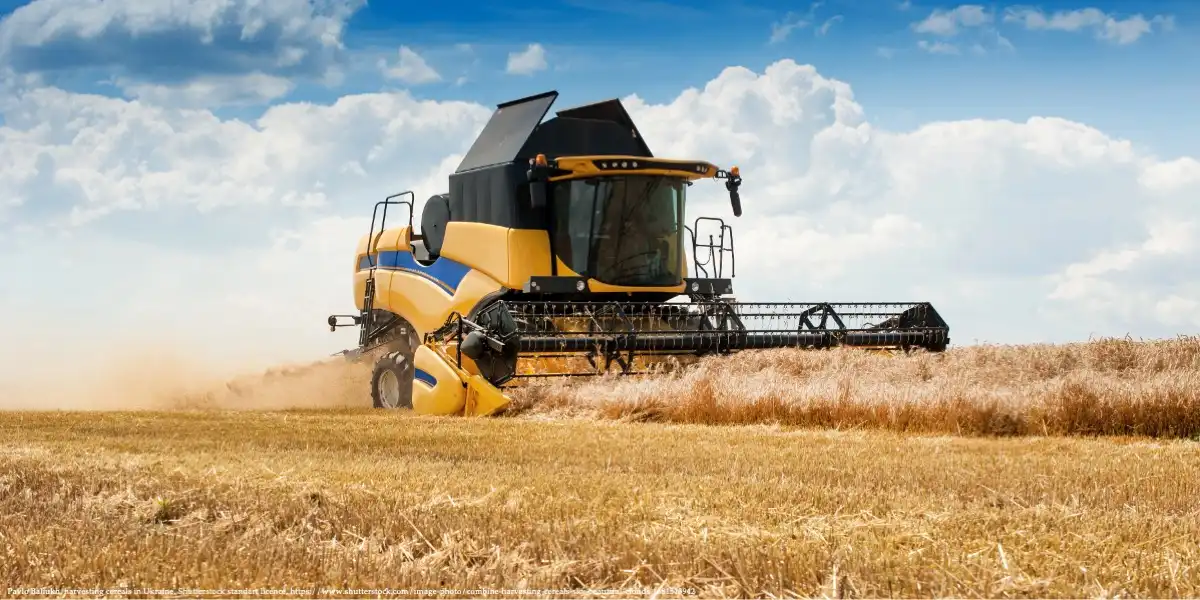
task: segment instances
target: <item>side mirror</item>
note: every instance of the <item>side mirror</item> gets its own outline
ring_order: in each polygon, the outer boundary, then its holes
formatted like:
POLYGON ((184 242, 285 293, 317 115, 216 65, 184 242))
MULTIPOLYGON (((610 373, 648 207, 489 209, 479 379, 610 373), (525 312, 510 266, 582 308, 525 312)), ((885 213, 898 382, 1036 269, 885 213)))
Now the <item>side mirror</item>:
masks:
POLYGON ((543 154, 539 154, 534 158, 529 160, 529 169, 526 174, 529 183, 530 201, 531 209, 543 209, 547 203, 547 192, 548 180, 552 169, 543 154))
POLYGON ((740 199, 739 188, 742 181, 736 167, 729 172, 725 186, 729 193, 733 213, 736 218, 742 216, 742 209, 740 199))

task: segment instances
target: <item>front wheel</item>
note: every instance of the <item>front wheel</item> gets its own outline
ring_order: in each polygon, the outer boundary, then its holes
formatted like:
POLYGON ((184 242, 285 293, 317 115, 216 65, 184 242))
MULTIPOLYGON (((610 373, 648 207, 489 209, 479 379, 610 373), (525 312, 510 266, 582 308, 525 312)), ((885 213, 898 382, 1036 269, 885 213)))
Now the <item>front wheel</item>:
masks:
POLYGON ((411 354, 401 351, 393 351, 382 355, 376 363, 372 376, 371 393, 374 407, 391 409, 406 408, 412 408, 412 391, 414 376, 414 367, 411 354))

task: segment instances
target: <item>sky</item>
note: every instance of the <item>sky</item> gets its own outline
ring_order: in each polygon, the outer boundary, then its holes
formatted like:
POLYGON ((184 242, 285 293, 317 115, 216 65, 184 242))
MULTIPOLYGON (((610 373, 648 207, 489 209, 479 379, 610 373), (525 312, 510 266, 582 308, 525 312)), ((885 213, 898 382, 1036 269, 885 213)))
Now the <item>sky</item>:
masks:
POLYGON ((1200 58, 1196 5, 1189 2, 1071 2, 974 4, 849 0, 816 2, 573 0, 414 3, 353 0, 32 0, 0 0, 0 302, 9 321, 0 343, 0 384, 33 371, 60 372, 64 365, 93 364, 134 348, 182 347, 187 353, 242 364, 314 359, 355 344, 353 331, 328 332, 326 315, 352 312, 351 256, 377 199, 410 188, 420 200, 447 189, 447 177, 499 102, 551 90, 561 92, 556 109, 617 97, 625 103, 656 155, 741 167, 744 216, 734 220, 719 183, 692 187, 688 212, 732 220, 738 247, 737 297, 743 301, 931 301, 951 325, 952 344, 1062 342, 1098 336, 1168 337, 1193 333, 1200 323, 1197 222, 1200 217, 1200 80, 1188 66, 1200 58))

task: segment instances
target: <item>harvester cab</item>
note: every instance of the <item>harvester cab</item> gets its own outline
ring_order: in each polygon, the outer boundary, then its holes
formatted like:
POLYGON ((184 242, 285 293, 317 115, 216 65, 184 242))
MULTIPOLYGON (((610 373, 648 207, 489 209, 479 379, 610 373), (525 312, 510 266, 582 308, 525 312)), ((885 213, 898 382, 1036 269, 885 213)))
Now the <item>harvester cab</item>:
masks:
POLYGON ((948 327, 929 303, 745 303, 731 299, 735 265, 732 227, 718 217, 701 216, 688 225, 685 219, 689 186, 701 179, 723 180, 734 216, 742 215, 739 168, 724 169, 705 161, 656 158, 621 103, 615 99, 566 110, 543 122, 557 91, 500 104, 449 180, 449 191, 426 200, 418 228, 413 226, 414 194, 406 191, 377 202, 368 234, 360 239, 354 261, 354 297, 358 314, 329 316, 329 327, 359 326, 359 346, 342 354, 374 362, 370 393, 375 407, 410 408, 421 414, 494 414, 509 405, 506 389, 532 378, 656 372, 709 354, 786 347, 818 349, 840 346, 943 351, 949 342, 948 327), (405 212, 403 225, 389 227, 389 210, 405 212))

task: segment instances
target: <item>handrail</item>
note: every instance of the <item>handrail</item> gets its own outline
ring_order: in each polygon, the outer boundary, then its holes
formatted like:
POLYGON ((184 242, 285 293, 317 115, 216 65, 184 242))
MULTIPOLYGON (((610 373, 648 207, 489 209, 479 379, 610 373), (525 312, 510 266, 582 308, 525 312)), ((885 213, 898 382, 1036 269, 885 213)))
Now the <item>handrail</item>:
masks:
POLYGON ((379 214, 379 208, 383 206, 383 213, 380 219, 380 233, 386 230, 387 208, 391 205, 408 205, 408 226, 411 232, 415 200, 415 194, 411 191, 405 191, 388 196, 383 200, 376 203, 373 212, 371 226, 368 235, 367 257, 372 268, 376 267, 374 256, 378 241, 375 236, 375 224, 379 214), (410 200, 393 201, 393 199, 406 195, 410 196, 410 200))
POLYGON ((722 218, 710 217, 699 217, 694 221, 693 227, 683 226, 691 237, 694 268, 697 273, 702 274, 706 278, 710 277, 709 266, 714 271, 710 274, 715 278, 720 279, 724 271, 724 262, 725 252, 729 253, 731 268, 730 278, 736 275, 736 267, 732 227, 724 222, 722 218), (700 221, 714 221, 720 225, 718 236, 709 235, 708 243, 699 243, 696 239, 700 221), (700 249, 708 249, 708 256, 706 260, 701 260, 700 249), (726 244, 726 236, 728 232, 728 244, 726 244))

